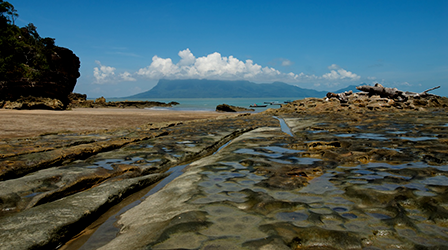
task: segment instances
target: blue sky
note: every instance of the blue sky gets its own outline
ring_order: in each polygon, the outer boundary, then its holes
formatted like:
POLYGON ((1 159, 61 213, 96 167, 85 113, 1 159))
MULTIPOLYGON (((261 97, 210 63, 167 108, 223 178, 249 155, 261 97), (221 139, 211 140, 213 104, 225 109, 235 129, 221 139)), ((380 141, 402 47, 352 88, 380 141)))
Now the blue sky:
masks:
POLYGON ((283 81, 300 87, 332 91, 351 85, 381 83, 385 86, 416 92, 440 85, 440 89, 431 93, 448 96, 448 0, 435 1, 391 0, 385 1, 246 1, 242 0, 212 1, 165 1, 43 0, 9 0, 15 7, 19 15, 16 24, 21 27, 33 22, 41 36, 55 38, 56 45, 71 49, 81 60, 80 76, 74 92, 85 93, 89 98, 102 97, 123 97, 149 90, 162 78, 173 79, 197 78, 214 79, 245 80, 261 83, 283 81))

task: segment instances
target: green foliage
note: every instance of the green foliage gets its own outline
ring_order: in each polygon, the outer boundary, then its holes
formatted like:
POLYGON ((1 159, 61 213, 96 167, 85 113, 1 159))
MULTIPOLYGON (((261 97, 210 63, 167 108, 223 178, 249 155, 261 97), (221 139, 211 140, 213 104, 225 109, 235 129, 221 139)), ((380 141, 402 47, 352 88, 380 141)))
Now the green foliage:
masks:
POLYGON ((17 12, 14 7, 13 5, 8 2, 4 2, 3 0, 0 0, 0 14, 1 18, 0 21, 5 22, 3 23, 8 23, 13 22, 11 23, 15 24, 15 20, 18 16, 17 12))
POLYGON ((14 24, 14 20, 18 15, 15 9, 10 3, 0 0, 0 81, 16 81, 24 79, 32 81, 42 78, 51 68, 51 58, 56 47, 53 38, 41 38, 38 33, 36 26, 31 23, 24 27, 20 28, 14 24))

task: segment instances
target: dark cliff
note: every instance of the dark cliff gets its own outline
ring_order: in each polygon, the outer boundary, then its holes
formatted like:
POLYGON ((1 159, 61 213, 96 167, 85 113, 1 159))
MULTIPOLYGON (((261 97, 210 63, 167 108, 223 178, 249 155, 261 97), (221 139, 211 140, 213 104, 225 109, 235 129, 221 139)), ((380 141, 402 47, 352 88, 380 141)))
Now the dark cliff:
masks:
POLYGON ((0 100, 6 100, 13 101, 23 97, 31 96, 58 99, 65 103, 68 101, 68 96, 73 90, 80 75, 79 72, 80 63, 79 59, 71 50, 60 47, 56 47, 51 55, 50 68, 41 73, 40 77, 28 78, 24 76, 19 76, 15 78, 6 79, 2 78, 0 81, 0 100))
MULTIPOLYGON (((13 24, 14 16, 14 10, 13 6, 6 2, 0 1, 0 108, 5 106, 8 102, 23 102, 31 97, 36 102, 36 98, 47 99, 51 99, 59 101, 57 107, 45 107, 52 109, 61 109, 67 106, 69 101, 68 96, 73 90, 79 76, 80 60, 71 50, 54 45, 54 38, 44 38, 40 37, 35 26, 31 24, 21 28, 13 24)), ((34 108, 29 105, 9 105, 14 108, 34 108)), ((37 105, 40 109, 43 105, 37 105)))

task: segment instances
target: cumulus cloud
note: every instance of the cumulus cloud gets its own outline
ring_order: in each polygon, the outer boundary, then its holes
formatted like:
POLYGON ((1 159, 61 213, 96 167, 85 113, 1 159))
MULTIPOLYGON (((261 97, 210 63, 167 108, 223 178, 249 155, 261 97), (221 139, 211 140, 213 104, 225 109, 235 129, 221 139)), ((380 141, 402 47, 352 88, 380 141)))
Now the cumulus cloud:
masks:
MULTIPOLYGON (((250 59, 243 61, 233 56, 222 56, 220 53, 216 52, 200 57, 196 57, 188 48, 177 53, 180 59, 176 64, 171 58, 163 58, 156 55, 152 57, 152 61, 149 66, 138 69, 135 73, 125 72, 115 76, 115 68, 103 65, 98 61, 95 62, 100 66, 94 68, 95 83, 102 84, 106 82, 133 81, 146 78, 151 80, 166 79, 206 79, 229 80, 247 80, 257 82, 266 82, 281 81, 289 83, 310 83, 319 86, 325 85, 330 86, 337 85, 342 82, 360 80, 360 76, 352 72, 346 70, 334 63, 327 68, 331 71, 322 75, 307 74, 303 73, 296 74, 292 72, 288 73, 284 73, 272 67, 264 67, 255 63, 250 59)), ((294 63, 287 59, 281 59, 283 66, 289 66, 294 63)))
POLYGON ((127 72, 123 72, 125 73, 120 74, 120 78, 124 81, 135 81, 137 80, 133 77, 132 77, 131 73, 127 72))
POLYGON ((181 66, 187 65, 191 65, 195 63, 196 59, 196 58, 191 52, 188 48, 184 50, 179 52, 178 54, 181 59, 179 63, 177 63, 181 66))
POLYGON ((329 66, 328 65, 328 69, 333 70, 338 70, 342 68, 337 65, 338 64, 333 64, 329 66))
POLYGON ((263 67, 255 63, 251 60, 242 61, 232 56, 226 57, 217 52, 215 52, 206 56, 196 58, 190 50, 186 49, 178 53, 180 60, 176 65, 170 58, 161 58, 157 56, 154 56, 150 65, 137 71, 137 75, 143 76, 152 79, 168 78, 181 79, 195 78, 202 79, 232 79, 263 80, 280 80, 283 78, 291 78, 291 74, 285 74, 273 68, 267 67, 263 67))
POLYGON ((361 77, 356 74, 353 73, 342 68, 335 64, 332 64, 327 68, 331 70, 330 73, 327 73, 322 76, 322 78, 329 80, 341 80, 345 79, 350 80, 359 80, 361 77))
POLYGON ((100 66, 98 67, 94 67, 94 73, 95 83, 100 84, 102 84, 106 82, 112 77, 115 75, 114 71, 117 70, 113 67, 111 67, 102 65, 100 61, 96 61, 94 62, 100 66))

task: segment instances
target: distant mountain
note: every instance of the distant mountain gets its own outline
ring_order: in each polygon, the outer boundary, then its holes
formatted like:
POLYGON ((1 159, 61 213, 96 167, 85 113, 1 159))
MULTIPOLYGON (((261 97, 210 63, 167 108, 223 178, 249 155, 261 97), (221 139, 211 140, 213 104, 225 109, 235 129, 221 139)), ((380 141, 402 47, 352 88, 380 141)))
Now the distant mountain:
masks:
POLYGON ((286 97, 295 98, 318 97, 324 97, 328 91, 318 91, 310 89, 306 89, 280 82, 276 82, 269 84, 259 84, 247 81, 204 80, 193 79, 181 80, 171 80, 161 79, 155 87, 148 91, 128 97, 129 98, 143 99, 150 98, 247 98, 270 97, 286 97))
MULTIPOLYGON (((359 92, 359 90, 355 88, 358 87, 355 85, 351 85, 345 88, 341 89, 340 89, 334 92, 335 93, 342 93, 348 91, 359 92)), ((366 85, 365 83, 364 83, 361 84, 357 86, 366 85)))

